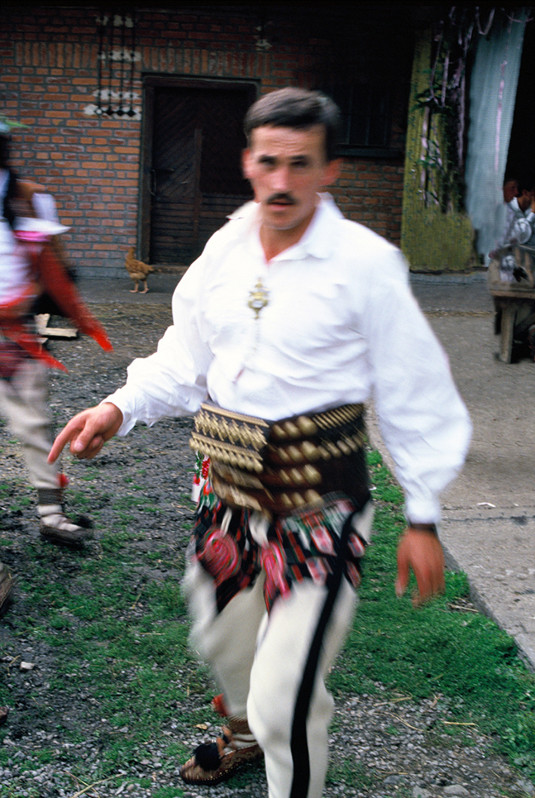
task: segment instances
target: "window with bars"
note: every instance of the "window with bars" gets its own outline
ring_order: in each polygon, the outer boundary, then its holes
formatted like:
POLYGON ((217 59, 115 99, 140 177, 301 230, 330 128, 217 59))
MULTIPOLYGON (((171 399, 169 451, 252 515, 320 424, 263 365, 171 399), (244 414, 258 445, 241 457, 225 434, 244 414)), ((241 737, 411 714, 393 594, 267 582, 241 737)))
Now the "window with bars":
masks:
POLYGON ((387 83, 375 84, 371 82, 350 84, 338 84, 324 89, 338 104, 342 115, 342 127, 339 151, 341 155, 367 155, 375 157, 396 155, 391 146, 392 111, 392 87, 387 83))

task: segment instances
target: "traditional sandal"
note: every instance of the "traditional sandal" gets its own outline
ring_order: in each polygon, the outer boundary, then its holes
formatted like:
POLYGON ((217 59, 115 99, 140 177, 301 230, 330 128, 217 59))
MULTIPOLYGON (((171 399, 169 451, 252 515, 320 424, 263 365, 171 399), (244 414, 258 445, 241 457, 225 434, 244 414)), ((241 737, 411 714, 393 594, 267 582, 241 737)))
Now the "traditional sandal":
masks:
POLYGON ((94 537, 91 527, 91 521, 83 516, 74 521, 65 516, 63 504, 63 488, 38 488, 38 504, 37 508, 40 519, 40 534, 42 538, 55 545, 73 548, 82 548, 86 542, 94 537))
POLYGON ((86 542, 94 537, 92 530, 90 528, 71 521, 62 513, 54 513, 47 515, 41 516, 40 531, 41 537, 53 544, 74 548, 81 548, 86 542))
POLYGON ((230 717, 227 726, 223 727, 222 736, 212 743, 205 743, 198 746, 193 755, 180 769, 180 776, 185 783, 203 785, 215 785, 230 778, 238 768, 245 764, 261 757, 263 753, 259 745, 255 743, 239 748, 236 744, 241 735, 251 735, 250 731, 246 720, 230 717))

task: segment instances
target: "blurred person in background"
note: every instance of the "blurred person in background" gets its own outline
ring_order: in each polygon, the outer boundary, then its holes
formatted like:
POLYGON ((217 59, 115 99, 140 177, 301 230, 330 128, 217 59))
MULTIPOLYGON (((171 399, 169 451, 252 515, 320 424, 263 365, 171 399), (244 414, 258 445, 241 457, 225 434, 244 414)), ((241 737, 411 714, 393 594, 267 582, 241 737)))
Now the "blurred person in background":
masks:
MULTIPOLYGON (((104 332, 80 301, 63 262, 58 235, 69 229, 59 224, 54 198, 37 184, 19 179, 10 166, 11 130, 17 125, 0 118, 0 412, 7 421, 11 431, 21 443, 31 485, 35 488, 40 535, 44 539, 59 546, 80 547, 93 536, 86 518, 75 522, 66 517, 63 506, 64 492, 67 482, 58 465, 49 463, 47 458, 53 436, 48 404, 48 368, 63 366, 49 354, 36 334, 34 317, 36 312, 45 312, 47 302, 64 316, 70 316, 80 329, 96 338, 105 349, 112 348, 104 332)), ((0 562, 0 613, 12 595, 13 577, 8 567, 0 562)))

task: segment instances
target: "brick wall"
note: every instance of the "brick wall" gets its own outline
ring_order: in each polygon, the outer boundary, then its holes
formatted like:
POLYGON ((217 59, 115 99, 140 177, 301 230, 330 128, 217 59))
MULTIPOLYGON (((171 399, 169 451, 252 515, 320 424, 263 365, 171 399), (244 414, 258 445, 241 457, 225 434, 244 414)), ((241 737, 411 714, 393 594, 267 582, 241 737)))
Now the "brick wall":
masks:
MULTIPOLYGON (((332 13, 319 20, 315 14, 304 17, 275 10, 264 30, 262 17, 247 5, 229 7, 238 11, 225 12, 224 7, 179 7, 165 12, 136 11, 135 69, 132 86, 135 116, 111 117, 95 115, 99 45, 96 7, 5 6, 0 36, 0 112, 30 127, 13 135, 12 164, 22 174, 46 185, 56 196, 61 220, 72 228, 65 238, 69 256, 81 275, 124 275, 124 253, 138 240, 143 76, 151 74, 258 80, 262 93, 289 84, 315 87, 324 71, 346 69, 349 65, 338 60, 338 40, 345 26, 332 26, 332 13)), ((348 157, 345 161, 341 178, 333 193, 345 213, 398 244, 400 239, 403 157, 387 159, 348 157)), ((406 91, 402 74, 392 144, 403 152, 406 91)), ((360 60, 363 46, 368 48, 367 58, 383 58, 376 45, 382 33, 377 29, 375 42, 368 30, 354 44, 360 60)), ((119 91, 117 74, 109 89, 119 91)), ((358 63, 353 55, 351 69, 358 63)))

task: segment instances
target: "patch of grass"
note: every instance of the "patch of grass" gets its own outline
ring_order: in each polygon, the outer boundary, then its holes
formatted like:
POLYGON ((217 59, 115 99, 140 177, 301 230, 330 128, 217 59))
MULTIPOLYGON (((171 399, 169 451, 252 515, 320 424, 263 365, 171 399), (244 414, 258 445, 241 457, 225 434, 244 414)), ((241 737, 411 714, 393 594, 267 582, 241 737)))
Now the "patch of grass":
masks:
MULTIPOLYGON (((50 690, 63 696, 65 706, 81 706, 99 743, 99 762, 87 763, 75 753, 50 746, 27 761, 30 770, 57 759, 58 771, 72 773, 82 784, 115 777, 118 771, 130 772, 143 758, 148 746, 157 742, 161 771, 169 770, 191 753, 180 741, 180 729, 192 729, 197 722, 219 722, 208 706, 213 686, 206 668, 197 662, 187 644, 188 622, 179 579, 184 557, 159 546, 143 552, 142 568, 139 549, 129 544, 144 540, 143 530, 131 531, 126 524, 128 506, 142 502, 138 495, 117 502, 117 529, 101 536, 99 554, 72 553, 65 579, 49 580, 57 551, 27 542, 23 547, 30 566, 17 585, 28 609, 16 620, 21 634, 50 647, 54 657, 54 672, 49 676, 50 690)), ((369 457, 376 505, 375 536, 366 556, 360 605, 347 643, 329 678, 330 688, 341 698, 358 693, 403 694, 417 701, 436 696, 459 723, 473 722, 525 775, 535 778, 535 677, 519 660, 513 640, 478 612, 461 611, 469 589, 464 574, 447 573, 446 595, 415 611, 408 595, 399 600, 394 593, 397 541, 404 525, 401 492, 375 451, 369 457)), ((348 757, 332 763, 328 776, 329 783, 373 789, 380 777, 348 757)), ((47 726, 57 724, 62 739, 75 745, 84 740, 79 721, 55 716, 53 707, 41 707, 42 719, 47 726)), ((245 795, 259 774, 255 767, 234 779, 233 788, 245 795)), ((175 798, 184 794, 180 787, 154 787, 153 798, 175 798)), ((12 705, 11 693, 0 677, 0 705, 12 705)), ((465 735, 464 727, 444 726, 440 739, 453 735, 465 735)), ((16 752, 16 746, 0 747, 0 767, 16 752)), ((77 510, 84 509, 86 498, 76 493, 70 497, 77 510)), ((0 483, 0 497, 9 497, 8 488, 0 483)), ((8 733, 8 725, 0 729, 0 743, 8 733)), ((178 499, 190 507, 188 495, 178 499)), ((135 777, 124 776, 129 783, 138 783, 135 777)), ((185 534, 189 523, 182 523, 181 534, 185 534)), ((14 798, 17 792, 0 794, 14 798)))
POLYGON ((53 749, 49 748, 45 748, 35 752, 34 756, 41 765, 47 764, 53 761, 55 755, 53 749))
POLYGON ((366 765, 350 757, 346 756, 332 761, 329 767, 326 783, 331 784, 342 784, 352 788, 357 783, 360 789, 366 789, 371 790, 381 782, 384 777, 378 775, 366 765))
POLYGON ((138 539, 140 534, 127 528, 120 531, 114 531, 110 533, 105 533, 100 539, 101 547, 108 553, 115 551, 122 550, 124 544, 138 539))
MULTIPOLYGON (((21 489, 19 495, 17 483, 13 483, 17 486, 17 495, 9 498, 10 503, 9 508, 12 513, 16 513, 21 512, 34 505, 35 501, 34 497, 29 495, 29 491, 24 492, 24 490, 27 486, 21 483, 20 487, 21 489)), ((6 494, 6 499, 7 497, 9 494, 6 494)), ((13 486, 9 489, 12 490, 13 486)))
POLYGON ((397 540, 404 527, 399 491, 377 453, 372 453, 370 464, 377 508, 373 542, 366 555, 359 607, 347 643, 329 681, 336 692, 376 693, 378 684, 417 700, 439 695, 459 722, 474 722, 478 729, 496 741, 497 748, 515 764, 523 767, 531 778, 535 778, 535 675, 528 670, 519 658, 514 640, 489 619, 477 612, 457 611, 469 594, 469 586, 465 574, 447 573, 445 595, 416 610, 411 603, 411 585, 404 598, 397 598, 394 589, 397 540))

